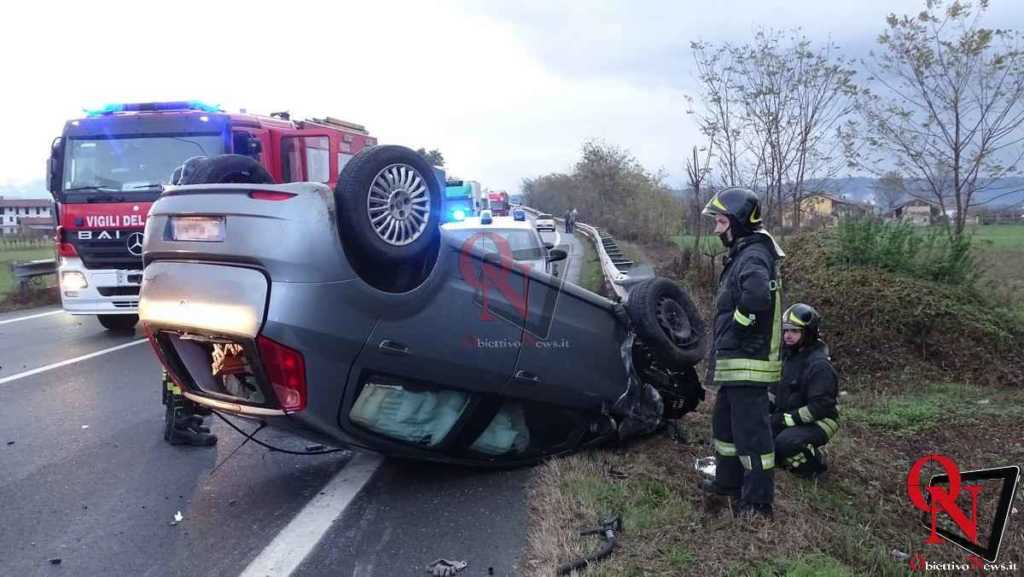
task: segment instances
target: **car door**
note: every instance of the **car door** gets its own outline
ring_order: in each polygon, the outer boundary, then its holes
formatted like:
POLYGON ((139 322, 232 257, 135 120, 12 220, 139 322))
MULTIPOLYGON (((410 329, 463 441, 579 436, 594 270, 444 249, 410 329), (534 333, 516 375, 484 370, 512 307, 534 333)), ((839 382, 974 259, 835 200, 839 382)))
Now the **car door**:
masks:
POLYGON ((626 335, 625 329, 616 319, 612 311, 612 303, 571 283, 546 274, 530 273, 529 278, 529 293, 525 332, 513 376, 506 391, 506 396, 587 409, 599 407, 603 403, 612 403, 623 393, 627 385, 627 375, 621 348, 626 335))

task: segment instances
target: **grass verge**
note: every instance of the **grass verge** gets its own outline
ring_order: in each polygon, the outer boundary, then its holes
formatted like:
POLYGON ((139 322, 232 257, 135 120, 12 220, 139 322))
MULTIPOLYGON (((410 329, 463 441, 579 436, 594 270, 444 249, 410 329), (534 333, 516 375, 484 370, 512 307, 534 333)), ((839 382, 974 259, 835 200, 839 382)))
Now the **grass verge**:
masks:
MULTIPOLYGON (((595 537, 579 538, 576 531, 595 526, 602 515, 622 514, 625 528, 617 551, 607 560, 581 573, 600 577, 623 576, 700 575, 729 577, 878 576, 911 576, 906 561, 895 559, 891 551, 926 554, 929 560, 962 562, 966 554, 950 544, 925 545, 928 533, 906 495, 906 476, 913 461, 931 452, 952 456, 963 470, 1024 462, 1024 439, 1019 435, 1024 392, 1017 388, 998 389, 945 383, 920 385, 905 392, 865 381, 846 383, 859 388, 843 396, 841 430, 829 445, 830 475, 824 482, 807 482, 782 471, 776 473, 776 519, 770 523, 735 521, 718 500, 708 500, 695 488, 699 478, 692 465, 695 458, 710 455, 710 402, 684 419, 690 439, 683 444, 659 435, 625 448, 596 451, 551 461, 540 467, 532 489, 530 533, 523 573, 529 576, 554 575, 557 565, 598 547, 595 537)), ((1017 510, 1003 543, 1000 561, 1024 565, 1024 496, 1018 493, 1017 510)))

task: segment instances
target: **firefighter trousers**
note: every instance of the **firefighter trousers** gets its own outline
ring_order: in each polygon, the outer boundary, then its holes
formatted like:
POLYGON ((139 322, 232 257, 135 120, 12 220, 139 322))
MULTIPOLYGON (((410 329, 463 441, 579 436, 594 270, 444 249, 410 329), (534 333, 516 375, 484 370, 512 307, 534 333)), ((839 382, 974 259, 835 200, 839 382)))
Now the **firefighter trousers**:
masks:
POLYGON ((715 485, 722 491, 738 494, 741 502, 757 505, 771 505, 774 497, 774 476, 775 456, 769 412, 767 388, 755 386, 723 386, 718 391, 712 417, 712 429, 716 460, 716 472, 715 485))
POLYGON ((826 468, 820 458, 820 447, 826 444, 829 440, 829 436, 823 428, 813 424, 785 428, 777 432, 775 439, 776 456, 780 465, 798 474, 810 474, 823 472, 826 468))

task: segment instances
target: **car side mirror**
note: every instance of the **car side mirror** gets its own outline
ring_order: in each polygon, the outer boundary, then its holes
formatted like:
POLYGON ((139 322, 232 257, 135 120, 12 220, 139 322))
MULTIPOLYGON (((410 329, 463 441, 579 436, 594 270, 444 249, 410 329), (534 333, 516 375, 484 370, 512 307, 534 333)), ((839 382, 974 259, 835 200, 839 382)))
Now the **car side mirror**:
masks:
POLYGON ((568 256, 566 251, 561 249, 553 249, 548 252, 547 261, 550 262, 555 262, 565 260, 568 256))

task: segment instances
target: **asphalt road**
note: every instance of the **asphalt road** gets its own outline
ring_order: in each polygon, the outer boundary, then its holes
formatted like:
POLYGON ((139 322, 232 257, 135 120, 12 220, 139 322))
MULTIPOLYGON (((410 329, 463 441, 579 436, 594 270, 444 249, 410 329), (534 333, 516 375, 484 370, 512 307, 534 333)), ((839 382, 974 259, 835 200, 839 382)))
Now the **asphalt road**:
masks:
MULTIPOLYGON (((200 576, 205 575, 416 575, 428 563, 440 557, 470 561, 470 568, 460 575, 514 575, 526 535, 526 490, 531 471, 483 472, 432 465, 389 461, 345 452, 320 456, 276 454, 251 443, 238 448, 244 438, 214 419, 212 425, 221 442, 214 448, 176 448, 163 443, 158 363, 141 334, 108 334, 92 317, 72 317, 52 307, 0 315, 0 571, 0 575, 200 576), (353 467, 366 473, 367 483, 356 481, 353 467), (277 558, 295 556, 292 567, 277 558), (179 511, 183 521, 172 523, 179 511)), ((572 256, 564 265, 569 279, 578 279, 583 250, 578 240, 564 233, 556 236, 572 256)), ((261 440, 302 451, 305 442, 262 431, 261 440)))

